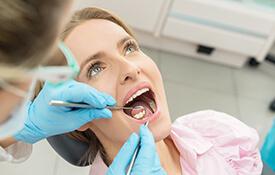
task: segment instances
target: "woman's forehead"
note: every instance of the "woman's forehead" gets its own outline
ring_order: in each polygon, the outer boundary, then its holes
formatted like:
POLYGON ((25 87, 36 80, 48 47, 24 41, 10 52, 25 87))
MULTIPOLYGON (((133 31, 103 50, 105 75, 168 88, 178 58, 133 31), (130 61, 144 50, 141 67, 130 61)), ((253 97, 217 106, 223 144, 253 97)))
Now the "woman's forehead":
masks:
POLYGON ((95 20, 90 20, 76 27, 69 35, 65 40, 65 43, 73 53, 79 62, 83 62, 87 56, 93 54, 97 52, 106 50, 107 49, 116 48, 117 46, 117 42, 126 37, 130 35, 120 26, 110 21, 106 20, 98 19, 93 19, 95 20))
POLYGON ((129 34, 122 28, 122 27, 110 21, 101 19, 94 19, 85 22, 76 27, 67 38, 66 40, 70 40, 70 38, 73 38, 75 42, 75 40, 81 40, 82 42, 86 40, 90 41, 91 42, 96 40, 97 39, 103 39, 112 40, 119 39, 122 37, 129 34))

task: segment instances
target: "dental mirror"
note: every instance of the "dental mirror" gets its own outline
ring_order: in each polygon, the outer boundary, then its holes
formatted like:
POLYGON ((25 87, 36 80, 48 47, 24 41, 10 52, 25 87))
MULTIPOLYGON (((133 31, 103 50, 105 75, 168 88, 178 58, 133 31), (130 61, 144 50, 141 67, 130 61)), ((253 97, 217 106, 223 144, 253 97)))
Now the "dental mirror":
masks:
POLYGON ((143 106, 137 106, 133 108, 132 108, 131 112, 131 116, 136 119, 140 119, 144 117, 146 113, 146 111, 143 106))

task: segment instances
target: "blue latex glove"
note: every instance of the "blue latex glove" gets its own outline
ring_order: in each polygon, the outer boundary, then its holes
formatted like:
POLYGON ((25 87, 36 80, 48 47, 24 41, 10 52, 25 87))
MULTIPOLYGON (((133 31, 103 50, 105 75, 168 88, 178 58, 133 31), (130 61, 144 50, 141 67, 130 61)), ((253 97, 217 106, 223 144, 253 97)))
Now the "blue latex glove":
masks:
MULTIPOLYGON (((152 134, 146 126, 142 125, 140 128, 139 132, 140 138, 141 143, 139 151, 131 173, 133 175, 166 175, 166 173, 162 167, 161 166, 159 158, 156 152, 156 149, 154 139, 152 134)), ((126 169, 130 162, 136 148, 139 142, 139 138, 137 134, 133 133, 121 149, 110 166, 106 174, 109 175, 118 175, 116 174, 125 175, 126 173, 126 169)))
POLYGON ((81 127, 81 126, 94 119, 105 118, 111 118, 112 114, 109 109, 104 108, 107 105, 113 106, 117 102, 111 96, 107 94, 101 93, 95 89, 86 84, 77 82, 74 80, 70 80, 62 85, 58 87, 53 87, 47 81, 43 88, 37 97, 34 101, 28 104, 26 113, 27 117, 25 124, 23 129, 13 136, 15 139, 33 144, 38 141, 47 137, 63 133, 71 132, 81 127), (104 109, 83 109, 73 109, 70 107, 56 106, 52 106, 48 103, 52 100, 59 100, 71 102, 77 102, 86 103, 91 105, 97 108, 102 108, 104 109))

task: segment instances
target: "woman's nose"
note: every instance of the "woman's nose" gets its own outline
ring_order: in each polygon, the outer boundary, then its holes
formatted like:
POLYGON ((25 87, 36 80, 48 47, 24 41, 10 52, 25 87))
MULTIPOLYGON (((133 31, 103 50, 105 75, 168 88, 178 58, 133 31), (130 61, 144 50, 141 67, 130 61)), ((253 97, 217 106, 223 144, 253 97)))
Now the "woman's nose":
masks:
POLYGON ((121 72, 120 79, 120 83, 123 84, 128 81, 130 80, 134 80, 137 79, 140 73, 140 68, 135 64, 127 60, 125 60, 121 62, 121 68, 120 66, 121 71, 119 72, 121 72))

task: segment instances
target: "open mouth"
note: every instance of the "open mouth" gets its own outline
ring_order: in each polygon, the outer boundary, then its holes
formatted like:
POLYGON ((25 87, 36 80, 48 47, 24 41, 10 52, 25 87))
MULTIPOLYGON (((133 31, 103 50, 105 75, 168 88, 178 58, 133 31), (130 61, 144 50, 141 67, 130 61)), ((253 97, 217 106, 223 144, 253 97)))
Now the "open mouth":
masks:
POLYGON ((153 92, 148 88, 147 87, 139 90, 130 97, 126 102, 124 106, 125 107, 131 107, 133 108, 140 107, 140 106, 146 110, 140 110, 140 112, 133 114, 131 109, 125 109, 123 110, 125 114, 139 120, 148 118, 148 117, 156 111, 156 107, 155 96, 153 92))

